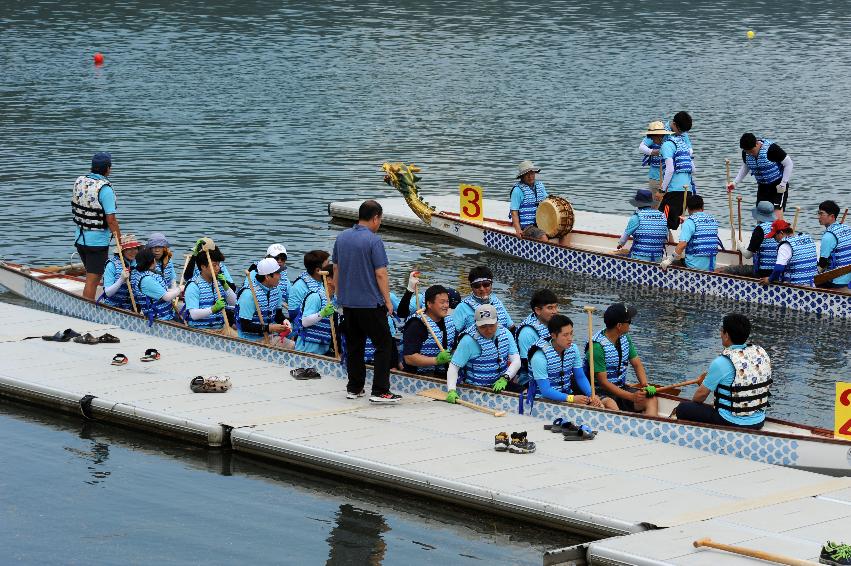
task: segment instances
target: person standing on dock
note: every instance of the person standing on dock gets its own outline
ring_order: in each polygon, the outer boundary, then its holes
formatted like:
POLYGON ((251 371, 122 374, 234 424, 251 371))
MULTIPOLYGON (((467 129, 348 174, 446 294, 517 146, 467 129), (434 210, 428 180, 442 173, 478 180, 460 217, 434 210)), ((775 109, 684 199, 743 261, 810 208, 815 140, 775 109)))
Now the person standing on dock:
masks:
POLYGON ((469 271, 468 278, 471 288, 471 294, 465 297, 453 312, 453 317, 455 325, 459 332, 466 331, 474 325, 474 312, 477 307, 483 304, 489 304, 495 307, 500 324, 510 330, 515 325, 500 299, 492 293, 493 279, 493 272, 486 266, 476 266, 469 271))
POLYGON ((104 304, 129 311, 133 310, 128 287, 132 271, 136 264, 135 259, 142 246, 133 234, 125 234, 121 236, 120 244, 124 259, 125 270, 117 251, 107 262, 103 270, 103 285, 104 293, 102 297, 104 304))
POLYGON ((93 155, 91 165, 91 173, 76 178, 71 199, 73 221, 77 225, 75 242, 75 246, 86 271, 86 278, 83 293, 84 298, 93 300, 103 275, 112 236, 120 243, 121 235, 119 223, 116 217, 117 204, 115 192, 108 177, 111 173, 111 153, 99 152, 93 155))
MULTIPOLYGON (((851 227, 837 221, 839 214, 839 206, 833 200, 826 200, 819 205, 818 218, 819 224, 825 227, 825 231, 821 239, 820 248, 819 271, 832 270, 851 265, 851 227)), ((848 288, 851 281, 851 272, 821 284, 820 287, 829 288, 848 288)))
POLYGON ((405 323, 402 342, 402 348, 405 371, 445 378, 450 360, 457 341, 457 333, 452 317, 448 316, 450 303, 448 290, 441 285, 433 285, 425 291, 425 311, 422 316, 413 316, 405 323))
POLYGON ((519 163, 516 181, 510 192, 510 212, 509 219, 518 238, 523 238, 523 232, 527 227, 536 225, 536 214, 538 205, 549 196, 543 182, 536 180, 536 176, 541 170, 535 166, 533 162, 528 159, 519 163))
POLYGON ((778 243, 772 238, 768 238, 764 236, 770 232, 772 223, 775 219, 773 202, 768 201, 760 201, 752 211, 752 217, 759 223, 753 230, 747 248, 742 240, 738 242, 738 247, 744 258, 753 258, 753 265, 731 265, 724 268, 724 272, 738 275, 751 276, 761 278, 770 276, 776 263, 778 243))
MULTIPOLYGON (((685 267, 713 272, 715 268, 715 262, 719 247, 720 241, 718 234, 718 223, 715 218, 704 212, 704 202, 702 197, 698 195, 692 195, 687 198, 689 215, 683 224, 679 236, 680 240, 675 249, 674 257, 684 256, 683 260, 685 267)), ((661 267, 666 268, 672 263, 673 258, 668 258, 661 263, 661 267)))
POLYGON ((363 393, 366 373, 364 356, 366 339, 370 339, 375 347, 374 372, 370 402, 377 403, 397 403, 402 397, 390 391, 389 374, 391 367, 391 335, 387 317, 393 314, 394 310, 389 288, 388 261, 383 242, 377 234, 381 224, 383 209, 376 200, 366 200, 359 206, 359 223, 340 233, 335 240, 332 256, 332 263, 335 267, 333 277, 339 303, 343 308, 348 353, 347 358, 347 398, 356 398, 363 393))
POLYGON ((535 291, 530 301, 531 312, 518 326, 517 333, 518 350, 521 360, 521 369, 517 375, 517 384, 526 385, 530 379, 528 367, 529 360, 528 356, 530 348, 541 340, 547 340, 551 337, 548 327, 548 322, 559 312, 558 298, 549 288, 535 291))
POLYGON ((762 138, 757 139, 753 133, 744 133, 740 139, 740 147, 742 151, 742 165, 734 180, 726 187, 731 193, 750 171, 758 183, 757 196, 757 202, 764 201, 771 201, 774 205, 776 219, 782 218, 788 198, 788 183, 793 170, 793 162, 786 152, 778 145, 771 140, 762 138))
POLYGON ((668 226, 671 230, 678 228, 680 223, 680 217, 683 213, 683 192, 694 190, 693 176, 695 169, 693 159, 693 150, 687 133, 692 127, 692 118, 687 112, 681 111, 676 114, 670 124, 673 133, 663 143, 660 150, 661 156, 664 161, 664 176, 660 189, 664 193, 658 209, 666 215, 668 226))
POLYGON ((814 277, 817 273, 818 265, 816 246, 809 234, 800 233, 796 234, 790 224, 781 218, 772 222, 771 229, 765 238, 774 238, 778 245, 777 258, 771 274, 767 277, 762 278, 760 282, 765 285, 774 282, 790 283, 795 285, 814 286, 814 277))
POLYGON ((648 188, 651 192, 652 197, 650 207, 657 210, 663 195, 660 189, 661 187, 661 177, 660 172, 662 159, 661 156, 661 147, 667 135, 674 133, 671 130, 667 129, 662 121, 655 121, 650 123, 643 139, 639 147, 639 151, 643 154, 642 165, 649 167, 648 176, 648 188))
POLYGON ((629 252, 630 258, 653 262, 658 262, 663 259, 669 234, 665 216, 659 211, 653 208, 653 196, 650 190, 640 188, 634 198, 629 201, 637 210, 630 219, 624 232, 617 244, 618 251, 623 248, 630 236, 634 240, 629 252))
POLYGON ((734 313, 724 316, 720 336, 723 351, 711 364, 703 381, 694 394, 692 401, 679 403, 675 412, 679 420, 752 429, 762 429, 765 418, 765 411, 769 404, 769 389, 772 382, 772 371, 769 356, 761 346, 747 343, 751 330, 751 323, 745 315, 734 313), (715 401, 713 406, 703 404, 710 393, 714 393, 715 401))

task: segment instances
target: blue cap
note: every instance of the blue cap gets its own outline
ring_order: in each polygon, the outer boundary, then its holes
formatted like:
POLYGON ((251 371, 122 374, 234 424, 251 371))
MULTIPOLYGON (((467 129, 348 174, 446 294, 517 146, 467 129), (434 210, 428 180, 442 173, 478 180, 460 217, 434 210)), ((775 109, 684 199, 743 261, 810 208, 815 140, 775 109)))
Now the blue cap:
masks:
POLYGON ((96 169, 101 168, 105 166, 111 166, 112 162, 111 154, 107 152, 98 152, 93 155, 92 160, 92 169, 96 169))

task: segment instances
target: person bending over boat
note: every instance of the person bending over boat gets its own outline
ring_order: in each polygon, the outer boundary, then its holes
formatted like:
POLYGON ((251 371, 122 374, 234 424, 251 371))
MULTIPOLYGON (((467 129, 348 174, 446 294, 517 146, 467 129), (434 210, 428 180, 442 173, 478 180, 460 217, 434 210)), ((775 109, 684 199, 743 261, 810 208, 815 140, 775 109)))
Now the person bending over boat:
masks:
MULTIPOLYGON (((837 221, 839 210, 837 203, 831 200, 826 200, 819 205, 818 218, 820 225, 826 227, 821 239, 819 265, 819 272, 836 269, 851 265, 851 227, 837 221)), ((824 283, 819 287, 830 288, 848 288, 851 281, 851 272, 824 283)))
POLYGON ((459 397, 456 390, 459 376, 464 383, 481 387, 487 387, 497 393, 505 390, 518 391, 511 386, 511 380, 519 370, 521 365, 516 343, 512 335, 499 321, 496 309, 493 305, 485 304, 477 307, 474 313, 475 324, 462 334, 447 371, 447 402, 454 403, 459 397))
POLYGON ((518 238, 522 238, 524 229, 536 225, 536 214, 538 205, 548 196, 547 190, 541 181, 536 180, 536 176, 541 170, 535 166, 533 162, 528 159, 519 163, 516 181, 510 192, 510 210, 509 219, 518 238))
POLYGON ((715 268, 715 264, 720 242, 718 235, 718 224, 715 218, 704 212, 704 202, 702 197, 698 195, 690 195, 687 204, 689 215, 680 229, 679 241, 672 256, 662 261, 660 265, 664 270, 684 254, 684 258, 681 263, 686 267, 694 269, 713 271, 715 268))
POLYGON ((642 165, 648 167, 648 188, 652 193, 650 208, 657 209, 662 198, 663 194, 660 189, 661 185, 660 169, 662 160, 661 155, 661 146, 667 136, 673 133, 671 130, 667 129, 662 121, 655 121, 650 123, 643 139, 639 147, 639 151, 643 154, 642 165))
POLYGON ((692 118, 687 112, 681 111, 676 114, 670 124, 673 133, 664 141, 660 150, 665 166, 661 189, 664 194, 660 203, 659 208, 667 218, 668 227, 673 230, 679 227, 680 217, 683 213, 683 191, 694 191, 693 175, 695 171, 692 146, 687 133, 692 127, 692 118))
POLYGON ((766 201, 760 201, 752 211, 752 216, 758 223, 752 232, 749 244, 745 248, 744 241, 738 241, 738 247, 744 258, 753 258, 753 265, 733 265, 724 267, 721 271, 737 275, 754 276, 759 278, 767 277, 772 273, 777 257, 777 242, 772 238, 766 238, 765 235, 769 233, 771 228, 771 223, 775 220, 773 203, 766 201))
POLYGON ((193 277, 186 285, 184 295, 185 306, 187 317, 185 316, 187 324, 192 327, 209 330, 219 330, 223 328, 226 320, 224 311, 227 305, 236 305, 236 294, 228 283, 226 277, 219 271, 221 263, 225 259, 222 253, 216 246, 210 253, 211 266, 208 262, 208 258, 206 253, 201 252, 191 258, 187 267, 187 272, 198 271, 198 275, 193 277), (223 295, 223 299, 218 299, 213 282, 215 276, 221 287, 220 291, 223 295))
POLYGON ((116 215, 117 206, 115 192, 108 177, 111 173, 111 155, 105 151, 93 154, 91 165, 91 173, 76 178, 71 199, 71 205, 74 222, 77 226, 76 231, 75 246, 86 271, 86 276, 83 297, 87 299, 95 299, 97 287, 101 280, 108 257, 111 237, 115 236, 117 243, 121 242, 121 231, 116 215))
POLYGON ((154 269, 163 279, 169 288, 177 281, 174 266, 172 261, 173 257, 173 253, 170 249, 169 243, 164 234, 160 233, 152 233, 147 240, 145 247, 152 250, 155 260, 154 269))
MULTIPOLYGON (((643 364, 637 353, 629 332, 632 319, 637 315, 637 310, 622 303, 615 303, 607 308, 604 315, 605 330, 598 331, 593 337, 594 359, 594 378, 603 395, 614 401, 620 410, 641 413, 654 417, 658 414, 658 400, 654 397, 655 389, 646 390, 627 387, 626 380, 629 366, 632 366, 641 387, 647 386, 647 378, 643 364)), ((589 367, 588 348, 586 344, 585 366, 589 367)))
POLYGON ((497 296, 492 293, 493 273, 490 268, 483 266, 476 266, 469 271, 468 278, 472 291, 470 295, 464 298, 453 313, 455 325, 459 332, 464 332, 472 327, 474 323, 474 312, 477 307, 484 304, 494 305, 499 320, 499 324, 509 329, 514 326, 513 322, 502 302, 497 296))
POLYGON ((305 297, 310 293, 318 291, 323 288, 322 278, 320 271, 325 270, 329 263, 330 253, 323 250, 312 250, 304 255, 303 262, 306 269, 291 283, 288 306, 289 310, 289 317, 293 326, 293 339, 297 338, 305 297))
POLYGON ((131 275, 131 283, 135 297, 142 311, 150 321, 157 320, 173 320, 175 316, 173 302, 183 291, 183 287, 177 287, 176 282, 169 288, 161 275, 156 272, 156 263, 153 251, 149 248, 144 248, 137 254, 135 270, 131 275))
POLYGON ((764 285, 774 282, 780 282, 806 286, 814 286, 814 277, 817 272, 818 264, 816 245, 808 234, 801 233, 795 234, 793 229, 789 223, 782 219, 773 221, 770 231, 766 234, 766 238, 774 238, 778 245, 777 258, 772 273, 767 277, 761 278, 760 282, 764 285))
MULTIPOLYGON (((281 297, 281 304, 285 310, 285 314, 289 316, 289 302, 291 289, 291 285, 286 273, 287 250, 282 244, 272 244, 267 248, 267 252, 264 259, 275 259, 280 269, 281 276, 279 283, 279 290, 281 297)), ((261 260, 249 266, 248 271, 252 274, 256 274, 257 268, 261 260)), ((243 282, 241 289, 248 288, 248 279, 246 278, 243 282)))
POLYGON ((765 418, 765 411, 770 396, 769 389, 772 382, 771 361, 762 346, 746 343, 751 331, 750 321, 743 314, 733 313, 725 316, 721 325, 720 335, 723 351, 710 365, 705 378, 693 396, 693 400, 680 403, 674 412, 679 420, 753 429, 762 429, 765 418), (710 393, 714 393, 715 401, 713 406, 703 404, 710 393))
POLYGON ((552 401, 572 403, 617 409, 616 403, 610 398, 602 400, 597 396, 592 396, 590 384, 582 368, 583 362, 578 346, 573 341, 573 332, 574 328, 572 320, 564 315, 554 314, 547 323, 549 338, 542 338, 529 349, 529 368, 536 392, 536 397, 543 397, 552 401))
POLYGON ((669 233, 665 216, 653 207, 653 196, 650 190, 640 188, 634 198, 629 201, 637 210, 629 220, 626 228, 617 245, 618 250, 623 248, 630 236, 634 240, 629 253, 630 258, 654 262, 660 262, 664 257, 665 247, 669 233))
POLYGON ((786 152, 778 145, 769 139, 757 139, 753 133, 744 133, 740 139, 740 147, 742 151, 742 165, 734 180, 726 187, 731 193, 750 171, 758 183, 757 201, 769 201, 773 203, 775 211, 775 219, 782 218, 788 198, 788 184, 793 168, 793 162, 786 152))
POLYGON ((535 292, 530 301, 532 312, 517 326, 517 334, 518 350, 521 360, 521 368, 516 377, 516 383, 524 387, 529 382, 530 376, 528 369, 529 353, 530 348, 540 341, 550 339, 550 332, 547 325, 554 315, 558 314, 558 298, 550 289, 542 289, 535 292))
POLYGON ((127 283, 131 277, 132 270, 136 264, 135 259, 142 245, 133 234, 123 234, 120 244, 127 269, 123 269, 120 257, 117 252, 108 260, 103 270, 103 283, 104 293, 101 297, 104 304, 130 311, 133 310, 127 283))
POLYGON ((286 338, 292 328, 284 313, 285 307, 283 300, 281 282, 283 269, 275 258, 267 257, 256 264, 254 271, 249 271, 250 285, 246 280, 246 286, 238 290, 235 317, 239 338, 255 341, 262 341, 266 335, 270 335, 272 344, 279 345, 291 350, 296 344, 286 338), (261 324, 260 313, 263 320, 261 324))
POLYGON ((412 316, 406 323, 403 331, 402 348, 405 371, 445 378, 447 373, 447 368, 456 345, 457 334, 453 320, 449 315, 449 291, 441 285, 433 285, 425 291, 425 311, 423 316, 412 316), (435 335, 439 342, 435 342, 435 335), (431 328, 432 334, 426 324, 431 328))
POLYGON ((331 317, 334 317, 334 323, 339 329, 339 318, 336 313, 336 306, 335 285, 333 277, 335 265, 329 264, 326 269, 329 273, 328 278, 328 290, 331 294, 330 301, 323 286, 307 295, 304 300, 304 308, 301 320, 302 329, 296 341, 296 350, 300 351, 329 356, 334 356, 331 328, 331 317))

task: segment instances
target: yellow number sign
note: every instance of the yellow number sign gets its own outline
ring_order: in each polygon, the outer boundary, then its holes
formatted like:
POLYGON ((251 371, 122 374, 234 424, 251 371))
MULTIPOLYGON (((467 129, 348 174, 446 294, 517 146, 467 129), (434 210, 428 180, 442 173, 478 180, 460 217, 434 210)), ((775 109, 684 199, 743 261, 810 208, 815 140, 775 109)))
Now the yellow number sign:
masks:
POLYGON ((483 221, 483 187, 464 184, 459 185, 460 195, 460 215, 462 219, 480 222, 483 221))
POLYGON ((846 440, 851 440, 851 383, 836 382, 836 389, 835 414, 834 437, 846 440))

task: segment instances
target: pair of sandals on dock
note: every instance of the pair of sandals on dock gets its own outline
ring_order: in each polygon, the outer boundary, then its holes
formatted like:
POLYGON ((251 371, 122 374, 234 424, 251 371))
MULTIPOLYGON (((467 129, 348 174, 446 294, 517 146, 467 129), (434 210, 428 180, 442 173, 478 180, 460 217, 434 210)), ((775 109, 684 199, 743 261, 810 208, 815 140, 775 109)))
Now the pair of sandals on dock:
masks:
MULTIPOLYGON (((140 357, 140 361, 145 362, 152 362, 160 359, 161 355, 156 349, 150 348, 145 351, 144 355, 140 357)), ((113 358, 111 364, 117 366, 125 365, 129 362, 127 356, 122 353, 118 353, 113 358)))
POLYGON ((565 441, 579 441, 592 440, 597 436, 597 431, 593 431, 589 426, 582 424, 578 425, 560 418, 556 418, 553 423, 544 425, 544 429, 554 433, 562 433, 565 441))
MULTIPOLYGON (((110 344, 115 343, 119 343, 120 339, 108 333, 106 333, 99 337, 96 337, 90 333, 81 334, 69 328, 63 331, 59 331, 50 336, 41 336, 42 340, 46 341, 61 342, 67 342, 72 341, 78 343, 92 345, 105 343, 110 344)), ((25 339, 31 339, 37 337, 29 337, 25 339)))

